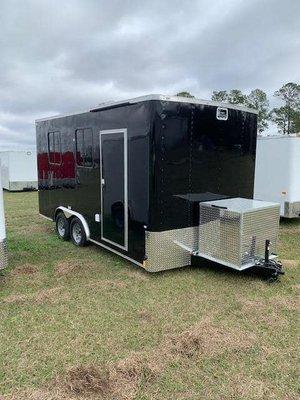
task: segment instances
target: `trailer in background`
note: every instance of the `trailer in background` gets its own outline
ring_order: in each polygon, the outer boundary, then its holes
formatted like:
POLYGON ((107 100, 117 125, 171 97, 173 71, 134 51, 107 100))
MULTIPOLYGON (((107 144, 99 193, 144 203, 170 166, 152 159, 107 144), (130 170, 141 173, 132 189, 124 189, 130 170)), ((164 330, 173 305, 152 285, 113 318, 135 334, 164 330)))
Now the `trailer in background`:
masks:
POLYGON ((279 202, 281 206, 280 212, 282 217, 291 218, 300 217, 300 135, 292 136, 279 136, 259 137, 257 141, 256 166, 255 175, 254 198, 260 200, 279 202))
POLYGON ((0 152, 0 158, 2 166, 1 170, 2 180, 2 186, 5 190, 12 191, 37 190, 37 168, 36 151, 4 151, 0 152))
MULTIPOLYGON (((6 267, 7 265, 8 259, 7 255, 6 236, 5 222, 4 209, 3 195, 3 191, 1 183, 1 173, 0 176, 0 270, 6 267)), ((1 167, 1 160, 0 162, 0 169, 1 167)))

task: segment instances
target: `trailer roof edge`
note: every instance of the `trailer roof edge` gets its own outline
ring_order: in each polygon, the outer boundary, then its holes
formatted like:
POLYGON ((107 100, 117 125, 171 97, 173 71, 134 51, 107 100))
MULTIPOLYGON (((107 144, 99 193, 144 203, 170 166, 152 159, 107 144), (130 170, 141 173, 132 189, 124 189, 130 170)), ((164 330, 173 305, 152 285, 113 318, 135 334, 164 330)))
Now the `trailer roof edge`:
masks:
POLYGON ((224 103, 207 100, 192 98, 176 96, 157 94, 149 94, 151 95, 141 96, 135 98, 119 101, 114 101, 101 103, 97 106, 89 110, 92 111, 96 111, 101 110, 107 108, 140 102, 152 100, 166 101, 186 103, 195 104, 206 105, 221 106, 232 109, 235 109, 248 112, 257 114, 258 112, 257 110, 242 106, 232 104, 228 103, 224 103))
POLYGON ((67 114, 61 114, 34 120, 36 122, 40 122, 63 117, 81 114, 87 112, 96 112, 102 110, 113 108, 135 103, 153 100, 185 103, 203 105, 210 105, 220 107, 225 107, 229 109, 234 109, 242 111, 251 113, 258 114, 257 110, 242 106, 228 103, 217 102, 213 101, 193 98, 166 95, 158 94, 151 94, 149 95, 141 96, 134 98, 117 101, 110 101, 101 103, 95 107, 88 110, 84 110, 67 114))

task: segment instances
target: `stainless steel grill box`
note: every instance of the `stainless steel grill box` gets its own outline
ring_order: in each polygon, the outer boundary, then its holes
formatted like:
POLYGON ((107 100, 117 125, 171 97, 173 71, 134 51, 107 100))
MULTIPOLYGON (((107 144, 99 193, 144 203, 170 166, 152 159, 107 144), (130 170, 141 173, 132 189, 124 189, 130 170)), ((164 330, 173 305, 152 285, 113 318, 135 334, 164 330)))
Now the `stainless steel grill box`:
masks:
POLYGON ((254 266, 256 262, 264 258, 267 240, 271 240, 271 249, 272 253, 276 253, 277 237, 278 237, 280 208, 279 204, 239 198, 205 202, 200 203, 199 240, 198 252, 197 255, 238 270, 242 270, 254 266))

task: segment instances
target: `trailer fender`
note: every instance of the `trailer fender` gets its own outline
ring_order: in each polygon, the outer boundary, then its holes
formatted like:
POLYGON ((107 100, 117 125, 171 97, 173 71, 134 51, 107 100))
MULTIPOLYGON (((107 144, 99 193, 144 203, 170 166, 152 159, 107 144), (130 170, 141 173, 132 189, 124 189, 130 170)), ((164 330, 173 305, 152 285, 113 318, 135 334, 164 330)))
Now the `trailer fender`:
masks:
POLYGON ((75 216, 80 219, 81 222, 84 228, 87 240, 89 240, 90 236, 90 230, 88 225, 85 219, 81 214, 77 212, 62 206, 58 206, 55 212, 55 218, 58 212, 58 211, 62 211, 64 213, 65 217, 69 219, 70 218, 73 216, 75 216))

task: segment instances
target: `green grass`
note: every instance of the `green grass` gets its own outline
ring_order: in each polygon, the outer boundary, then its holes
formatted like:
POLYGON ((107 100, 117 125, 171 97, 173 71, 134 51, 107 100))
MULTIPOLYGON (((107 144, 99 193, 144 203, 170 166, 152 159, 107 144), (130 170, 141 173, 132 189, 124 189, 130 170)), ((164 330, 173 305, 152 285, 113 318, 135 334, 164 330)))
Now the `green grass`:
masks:
MULTIPOLYGON (((154 399, 297 399, 299 395, 297 367, 299 331, 298 306, 300 251, 300 221, 281 222, 279 254, 284 261, 286 275, 277 283, 270 285, 256 276, 209 268, 187 268, 155 274, 151 274, 96 246, 77 248, 69 242, 62 242, 56 237, 52 223, 38 216, 37 193, 5 193, 5 202, 9 250, 9 267, 0 277, 0 393, 8 399, 39 399, 38 390, 44 390, 42 399, 62 398, 62 394, 55 396, 57 389, 67 394, 67 389, 56 387, 57 377, 66 377, 70 369, 80 365, 113 368, 122 360, 129 360, 133 357, 143 357, 145 363, 159 365, 159 372, 150 380, 130 376, 132 387, 125 378, 119 398, 147 400, 154 399), (188 338, 189 354, 181 351, 185 343, 183 331, 188 338), (132 391, 133 379, 137 379, 132 391)), ((84 389, 78 398, 87 398, 84 389)), ((90 396, 99 399, 99 392, 90 396)))

